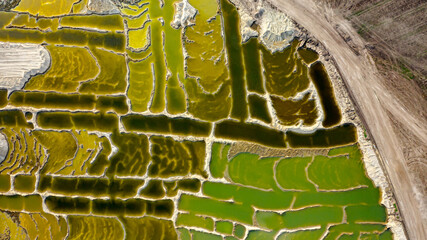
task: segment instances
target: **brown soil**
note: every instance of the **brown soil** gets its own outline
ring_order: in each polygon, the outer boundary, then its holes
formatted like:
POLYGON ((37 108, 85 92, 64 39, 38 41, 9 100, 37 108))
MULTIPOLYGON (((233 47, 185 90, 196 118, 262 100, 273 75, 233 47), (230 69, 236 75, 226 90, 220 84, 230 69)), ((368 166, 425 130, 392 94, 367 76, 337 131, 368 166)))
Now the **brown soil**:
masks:
POLYGON ((12 9, 17 6, 20 2, 20 0, 5 0, 0 2, 0 10, 3 11, 8 11, 12 9))
POLYGON ((425 53, 427 46, 425 42, 427 35, 427 2, 424 0, 349 0, 345 1, 329 0, 314 0, 317 2, 326 4, 334 9, 351 22, 356 30, 368 43, 378 47, 378 51, 390 60, 399 62, 409 67, 413 71, 423 74, 424 86, 427 86, 425 77, 427 74, 427 56, 425 53))

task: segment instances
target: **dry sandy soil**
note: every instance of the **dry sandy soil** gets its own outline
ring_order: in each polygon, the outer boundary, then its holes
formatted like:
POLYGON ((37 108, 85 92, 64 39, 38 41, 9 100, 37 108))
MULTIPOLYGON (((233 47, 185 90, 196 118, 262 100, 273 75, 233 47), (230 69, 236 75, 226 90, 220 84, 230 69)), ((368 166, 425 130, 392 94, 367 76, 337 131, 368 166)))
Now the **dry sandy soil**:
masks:
POLYGON ((414 179, 405 159, 406 147, 401 144, 400 138, 405 131, 416 139, 415 143, 423 149, 427 144, 427 122, 423 115, 416 114, 398 99, 386 84, 365 47, 364 43, 349 22, 324 8, 320 8, 312 0, 269 0, 270 3, 287 14, 299 24, 306 29, 319 41, 326 47, 335 61, 358 111, 375 143, 381 157, 383 165, 392 184, 399 208, 404 220, 409 239, 427 239, 427 225, 423 216, 425 212, 424 205, 426 197, 415 187, 414 179))
POLYGON ((370 46, 374 46, 374 49, 369 48, 371 55, 386 60, 395 65, 395 70, 406 75, 407 79, 416 82, 423 90, 426 97, 427 95, 427 45, 426 41, 427 35, 427 1, 423 0, 350 0, 344 1, 340 0, 313 0, 332 8, 339 14, 352 23, 352 25, 370 46))

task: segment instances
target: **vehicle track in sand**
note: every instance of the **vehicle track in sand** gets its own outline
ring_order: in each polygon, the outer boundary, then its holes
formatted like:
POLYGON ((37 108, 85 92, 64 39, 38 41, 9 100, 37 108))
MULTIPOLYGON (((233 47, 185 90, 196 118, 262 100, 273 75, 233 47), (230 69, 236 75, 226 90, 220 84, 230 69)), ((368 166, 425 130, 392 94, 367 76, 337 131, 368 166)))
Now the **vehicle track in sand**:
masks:
POLYGON ((358 56, 334 28, 336 24, 345 29, 354 41, 363 49, 363 42, 358 35, 346 21, 334 16, 326 16, 325 11, 320 9, 312 0, 267 0, 273 5, 285 13, 308 31, 319 41, 324 45, 334 59, 341 74, 345 84, 356 106, 358 112, 373 138, 380 155, 382 163, 391 182, 394 192, 408 235, 409 239, 427 239, 427 225, 422 216, 419 203, 416 198, 408 167, 405 161, 403 150, 397 135, 393 130, 392 122, 386 113, 389 113, 405 127, 401 131, 411 131, 419 140, 421 145, 427 145, 427 137, 426 120, 415 116, 403 106, 383 84, 380 75, 367 51, 364 49, 358 56))

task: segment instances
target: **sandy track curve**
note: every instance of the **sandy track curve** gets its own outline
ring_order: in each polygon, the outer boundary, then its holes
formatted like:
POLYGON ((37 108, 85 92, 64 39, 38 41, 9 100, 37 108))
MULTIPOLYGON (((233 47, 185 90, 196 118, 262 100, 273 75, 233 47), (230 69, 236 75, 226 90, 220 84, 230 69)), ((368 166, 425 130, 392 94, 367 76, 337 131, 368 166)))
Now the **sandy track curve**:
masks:
MULTIPOLYGON (((393 130, 392 123, 387 115, 388 111, 409 131, 413 132, 420 140, 420 144, 427 145, 427 131, 425 119, 419 119, 410 113, 386 90, 381 81, 380 76, 372 60, 366 52, 357 56, 341 37, 334 28, 336 21, 328 21, 323 12, 310 0, 267 0, 273 5, 285 13, 308 31, 325 46, 335 61, 359 113, 375 142, 382 159, 382 163, 391 181, 409 238, 415 240, 427 239, 427 224, 423 221, 419 204, 416 198, 407 165, 406 165, 402 147, 399 143, 398 137, 393 130)), ((345 27, 354 41, 362 42, 356 32, 350 27, 345 27)))

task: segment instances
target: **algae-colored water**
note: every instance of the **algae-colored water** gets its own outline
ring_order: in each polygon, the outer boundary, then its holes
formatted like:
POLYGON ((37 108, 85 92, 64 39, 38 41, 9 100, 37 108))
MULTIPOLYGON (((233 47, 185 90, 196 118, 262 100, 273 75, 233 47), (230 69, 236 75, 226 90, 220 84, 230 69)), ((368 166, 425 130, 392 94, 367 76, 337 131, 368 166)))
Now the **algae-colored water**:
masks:
POLYGON ((118 118, 116 114, 109 113, 105 114, 84 112, 77 113, 63 112, 39 112, 37 115, 37 120, 38 124, 44 128, 63 129, 80 129, 91 130, 108 131, 118 128, 118 118))
POLYGON ((275 96, 271 96, 272 103, 275 110, 278 118, 282 124, 286 126, 290 126, 295 125, 301 122, 306 126, 310 126, 313 125, 318 117, 318 111, 316 107, 316 103, 314 99, 310 99, 310 93, 306 93, 302 99, 294 101, 293 99, 288 100, 284 100, 279 97, 275 96))
POLYGON ((91 206, 91 202, 90 199, 84 198, 78 197, 80 198, 73 198, 63 197, 49 196, 44 201, 49 210, 53 212, 59 213, 70 214, 77 213, 82 214, 86 214, 90 213, 91 206))
POLYGON ((79 92, 84 93, 104 94, 123 93, 125 92, 127 83, 126 82, 127 69, 126 66, 126 60, 124 56, 107 51, 98 49, 91 49, 91 51, 96 58, 98 63, 100 66, 100 74, 93 80, 82 83, 79 88, 79 92))
POLYGON ((225 42, 226 46, 229 64, 230 75, 232 82, 232 100, 233 102, 231 112, 231 116, 242 121, 247 118, 246 93, 246 85, 244 77, 244 71, 242 51, 241 40, 239 28, 239 17, 238 13, 236 9, 229 1, 225 0, 221 0, 221 6, 224 19, 225 42))
POLYGON ((214 220, 213 222, 212 218, 205 218, 197 216, 190 214, 179 214, 177 220, 177 224, 178 226, 197 227, 212 231, 214 230, 214 220))
POLYGON ((270 212, 264 212, 258 211, 255 216, 258 224, 262 227, 275 230, 278 230, 284 227, 289 229, 307 227, 311 227, 320 225, 335 224, 342 222, 343 213, 343 209, 339 207, 313 207, 295 211, 290 211, 283 214, 274 213, 270 212))
POLYGON ((271 123, 272 120, 267 106, 267 100, 255 94, 253 94, 248 96, 249 107, 250 115, 251 117, 262 121, 266 123, 271 123))
POLYGON ((246 230, 246 229, 243 225, 237 224, 235 224, 234 232, 235 233, 233 234, 239 238, 243 238, 245 234, 246 230))
POLYGON ((203 185, 203 193, 206 195, 215 199, 221 200, 234 199, 235 202, 245 205, 251 205, 259 209, 274 210, 286 209, 290 207, 294 195, 293 192, 285 192, 266 190, 260 190, 252 188, 252 186, 244 187, 239 187, 236 185, 232 184, 212 183, 208 182, 203 185))
POLYGON ((319 94, 320 99, 322 103, 323 108, 325 117, 322 123, 324 127, 329 127, 333 126, 337 124, 341 121, 341 113, 338 105, 336 101, 334 96, 334 92, 329 78, 325 69, 322 63, 316 61, 310 68, 310 75, 319 94))
MULTIPOLYGON (((185 77, 184 70, 184 59, 182 47, 182 35, 181 31, 176 29, 172 28, 170 24, 165 24, 164 29, 165 38, 164 45, 164 50, 166 57, 167 67, 171 73, 167 81, 166 95, 167 105, 167 111, 172 114, 176 114, 180 113, 185 112, 186 108, 186 101, 184 92, 180 85, 183 81, 185 77)), ((163 7, 164 11, 163 15, 166 23, 170 23, 173 19, 174 11, 173 1, 166 2, 166 3, 163 7)))
POLYGON ((203 89, 208 92, 211 93, 217 90, 224 82, 228 76, 228 70, 225 61, 224 46, 222 33, 221 18, 220 12, 218 12, 219 6, 217 1, 203 0, 193 0, 189 3, 199 11, 195 18, 195 25, 187 28, 184 33, 187 40, 184 43, 185 49, 189 57, 186 62, 187 72, 190 76, 198 78, 198 82, 203 89))
POLYGON ((0 89, 0 107, 2 108, 6 106, 8 101, 7 97, 8 91, 7 89, 0 89))
POLYGON ((190 211, 196 214, 204 214, 213 216, 217 218, 221 218, 233 220, 239 222, 248 224, 252 224, 252 218, 253 210, 248 206, 226 202, 221 202, 217 201, 207 198, 203 198, 197 197, 190 195, 182 195, 179 202, 178 209, 183 210, 190 211))
POLYGON ((0 14, 0 28, 2 28, 2 29, 9 24, 16 15, 16 14, 11 12, 7 12, 1 11, 0 14))
POLYGON ((152 112, 157 113, 163 111, 165 107, 165 98, 166 76, 166 70, 163 49, 163 40, 162 33, 161 24, 158 20, 154 20, 151 24, 151 35, 152 49, 154 60, 154 94, 152 103, 150 109, 152 112))
POLYGON ((215 224, 215 228, 217 232, 222 233, 229 235, 231 235, 233 231, 233 224, 232 222, 224 221, 217 221, 215 224))
POLYGON ((73 4, 77 2, 77 0, 52 1, 48 0, 33 1, 31 0, 24 0, 20 1, 19 5, 12 10, 22 12, 28 12, 32 14, 32 15, 47 16, 45 17, 56 16, 61 15, 69 13, 70 10, 73 4))
POLYGON ((224 176, 224 172, 225 172, 228 161, 227 155, 231 145, 227 145, 218 143, 213 143, 211 150, 210 171, 213 177, 218 178, 220 178, 224 176))
POLYGON ((124 31, 124 25, 122 17, 119 15, 90 15, 88 16, 66 16, 61 19, 61 26, 81 28, 87 27, 94 28, 102 30, 117 31, 124 31))
POLYGON ((158 176, 159 177, 184 176, 190 174, 196 174, 206 178, 206 172, 204 171, 205 145, 205 141, 176 141, 169 137, 161 137, 153 136, 150 138, 152 157, 152 163, 148 171, 149 176, 154 177, 158 176))
POLYGON ((161 181, 159 180, 150 180, 146 186, 142 189, 139 191, 139 195, 149 198, 159 199, 163 198, 166 194, 161 181))
POLYGON ((21 128, 33 128, 33 124, 26 121, 25 117, 23 112, 19 110, 1 110, 0 113, 0 126, 14 127, 21 128))
POLYGON ((42 207, 42 199, 40 195, 26 195, 24 198, 24 209, 29 212, 41 212, 43 208, 42 207))
POLYGON ((297 240, 316 239, 320 239, 323 234, 324 234, 325 230, 324 228, 320 228, 322 229, 314 230, 310 230, 291 232, 285 232, 280 235, 279 235, 278 239, 281 240, 297 240))
POLYGON ((79 239, 84 238, 91 239, 95 238, 100 237, 104 239, 120 239, 124 237, 124 233, 121 223, 114 218, 93 217, 95 216, 88 217, 82 216, 69 216, 68 223, 70 227, 70 234, 68 237, 71 239, 79 239), (110 229, 109 231, 105 231, 105 229, 110 229))
POLYGON ((348 219, 349 222, 373 222, 382 223, 386 222, 386 210, 384 206, 377 205, 363 206, 362 206, 358 205, 360 206, 350 206, 346 208, 346 215, 348 219))
POLYGON ((54 177, 49 179, 45 176, 38 186, 39 191, 46 192, 57 193, 65 195, 70 195, 77 194, 83 196, 93 196, 98 197, 102 196, 117 197, 121 197, 123 198, 136 196, 138 188, 144 184, 144 180, 130 179, 116 179, 112 180, 100 178, 54 177))
POLYGON ((0 207, 3 209, 11 211, 23 211, 24 209, 24 197, 22 196, 16 195, 4 196, 6 195, 1 195, 0 198, 0 207))
POLYGON ((87 49, 83 48, 67 47, 60 47, 49 45, 46 47, 50 54, 52 63, 48 71, 43 74, 33 77, 29 80, 25 86, 25 89, 30 90, 48 91, 71 92, 75 92, 82 81, 86 81, 95 77, 96 77, 100 69, 98 67, 95 60, 87 49))
POLYGON ((260 52, 258 44, 258 38, 250 38, 246 43, 242 44, 242 47, 245 65, 246 79, 247 87, 249 91, 255 92, 263 95, 265 91, 263 82, 260 59, 260 52))
POLYGON ((0 41, 23 43, 31 43, 40 44, 45 42, 51 44, 59 44, 80 46, 103 47, 110 50, 114 50, 120 52, 124 52, 125 42, 124 34, 118 33, 102 33, 71 29, 62 29, 50 32, 43 32, 36 30, 19 29, 13 28, 12 29, 0 30, 0 41))
POLYGON ((307 169, 309 178, 321 189, 349 189, 355 187, 362 186, 366 186, 370 184, 370 182, 367 178, 364 172, 361 156, 357 158, 343 156, 330 158, 322 156, 316 156, 313 161, 307 169))
POLYGON ((9 190, 11 186, 10 177, 7 175, 2 175, 4 174, 0 175, 0 192, 5 192, 9 191, 9 190))
POLYGON ((216 124, 214 132, 216 137, 254 142, 268 146, 275 147, 285 147, 284 133, 280 131, 262 126, 254 124, 246 124, 228 120, 216 124))
POLYGON ((260 158, 256 154, 240 153, 230 160, 228 167, 228 174, 230 178, 233 182, 256 187, 262 189, 274 189, 276 184, 271 176, 274 175, 273 169, 275 162, 278 158, 260 158))
POLYGON ((298 93, 308 88, 309 84, 308 74, 308 69, 296 53, 299 41, 293 39, 291 45, 281 51, 278 51, 273 53, 264 46, 260 45, 262 56, 262 62, 265 72, 266 88, 269 93, 287 98, 294 96, 298 93))
POLYGON ((306 169, 308 165, 312 160, 312 157, 295 157, 291 158, 287 158, 283 159, 277 164, 276 169, 277 176, 276 178, 277 182, 283 189, 296 190, 311 191, 315 190, 315 186, 306 178, 306 169))
POLYGON ((121 120, 126 128, 130 131, 153 132, 156 133, 169 133, 181 135, 204 136, 209 136, 211 128, 211 123, 185 118, 169 118, 164 115, 142 116, 144 115, 128 115, 121 118, 121 120))
POLYGON ((19 192, 28 193, 30 193, 34 191, 35 187, 35 183, 36 179, 35 176, 27 175, 18 175, 16 176, 15 176, 13 185, 15 190, 19 192))
POLYGON ((287 140, 291 147, 299 148, 301 147, 318 148, 344 145, 356 142, 357 140, 357 136, 356 127, 352 124, 345 124, 329 129, 320 129, 315 132, 311 134, 307 134, 290 131, 286 132, 286 136, 287 140))
POLYGON ((218 2, 207 0, 188 1, 199 11, 195 18, 195 25, 186 28, 184 35, 187 40, 183 44, 189 57, 186 60, 186 71, 189 76, 185 79, 184 84, 188 99, 188 112, 197 118, 210 121, 214 121, 226 118, 231 110, 232 99, 230 95, 231 91, 230 80, 228 80, 229 74, 229 70, 226 65, 226 55, 224 51, 224 43, 222 33, 222 25, 218 2))
POLYGON ((49 108, 53 109, 57 108, 62 109, 70 109, 74 110, 79 109, 94 109, 96 101, 94 95, 70 94, 64 94, 49 92, 36 92, 14 91, 10 96, 9 100, 11 105, 20 106, 29 106, 37 108, 49 108))
POLYGON ((306 64, 310 64, 316 61, 319 57, 318 53, 311 49, 305 48, 299 48, 298 51, 299 56, 303 59, 306 64))
POLYGON ((186 88, 189 98, 189 107, 188 111, 194 116, 200 119, 208 121, 215 121, 220 120, 225 118, 229 115, 231 108, 232 103, 230 95, 231 91, 231 87, 229 82, 223 84, 220 88, 217 93, 213 94, 204 94, 201 89, 198 88, 196 80, 191 78, 186 80, 186 88))
POLYGON ((98 109, 104 112, 107 111, 111 110, 118 113, 123 114, 127 113, 129 109, 127 102, 126 96, 122 95, 123 96, 99 96, 96 103, 96 109, 98 109))
POLYGON ((127 95, 131 102, 131 108, 133 111, 142 112, 146 111, 151 97, 151 93, 153 90, 153 82, 154 80, 151 66, 152 60, 152 55, 147 55, 148 58, 140 62, 131 62, 128 64, 130 72, 129 77, 129 87, 127 91, 127 95))
POLYGON ((177 239, 177 234, 174 228, 173 222, 169 220, 160 219, 152 217, 132 218, 119 218, 125 227, 126 235, 131 239, 137 239, 146 240, 155 239, 159 237, 163 237, 166 239, 177 239))
POLYGON ((118 147, 118 152, 108 159, 109 152, 106 153, 107 156, 99 161, 99 167, 102 172, 106 171, 106 175, 110 177, 115 176, 142 176, 146 173, 148 164, 150 160, 149 147, 149 143, 147 135, 142 135, 130 133, 124 133, 122 134, 117 131, 114 131, 111 137, 112 143, 113 144, 118 147), (105 170, 103 169, 108 168, 105 170))

